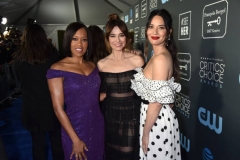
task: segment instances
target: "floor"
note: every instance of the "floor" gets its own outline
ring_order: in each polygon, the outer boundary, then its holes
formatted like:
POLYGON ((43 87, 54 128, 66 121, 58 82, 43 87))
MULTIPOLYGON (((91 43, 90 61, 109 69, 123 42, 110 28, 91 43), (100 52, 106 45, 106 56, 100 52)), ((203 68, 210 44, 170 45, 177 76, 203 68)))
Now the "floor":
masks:
MULTIPOLYGON (((21 108, 22 102, 21 97, 19 97, 11 101, 11 103, 7 106, 1 108, 0 113, 0 159, 7 160, 32 160, 31 145, 32 145, 31 140, 30 134, 26 129, 25 130, 21 124, 21 108)), ((51 156, 51 152, 49 148, 48 150, 49 152, 49 156, 48 160, 52 160, 51 156)), ((50 148, 50 146, 47 147, 50 148)))

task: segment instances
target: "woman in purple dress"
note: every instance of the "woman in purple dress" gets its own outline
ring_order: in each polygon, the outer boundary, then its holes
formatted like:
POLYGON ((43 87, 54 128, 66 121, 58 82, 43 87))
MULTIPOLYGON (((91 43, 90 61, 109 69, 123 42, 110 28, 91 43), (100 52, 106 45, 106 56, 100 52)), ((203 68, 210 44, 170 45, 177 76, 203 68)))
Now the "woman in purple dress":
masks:
POLYGON ((99 75, 99 71, 95 64, 87 60, 91 52, 91 38, 85 25, 74 21, 73 23, 69 24, 65 31, 63 47, 67 57, 56 63, 48 70, 47 77, 55 113, 62 126, 62 140, 65 157, 65 159, 72 159, 83 160, 81 159, 96 160, 102 160, 104 152, 104 126, 103 117, 100 110, 99 103, 99 89, 101 81, 99 75))

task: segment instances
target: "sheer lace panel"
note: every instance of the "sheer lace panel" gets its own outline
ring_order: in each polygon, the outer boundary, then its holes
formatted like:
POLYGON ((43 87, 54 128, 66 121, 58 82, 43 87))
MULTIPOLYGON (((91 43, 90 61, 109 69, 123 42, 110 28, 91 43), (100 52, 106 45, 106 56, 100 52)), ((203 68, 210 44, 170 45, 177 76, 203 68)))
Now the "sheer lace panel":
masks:
POLYGON ((133 147, 125 147, 114 145, 108 144, 110 148, 111 147, 119 151, 124 152, 132 152, 133 151, 133 147))
POLYGON ((104 89, 102 90, 106 92, 106 97, 102 104, 102 109, 105 121, 105 132, 106 138, 105 136, 106 146, 106 158, 109 160, 134 160, 135 154, 139 155, 138 154, 139 146, 138 141, 139 143, 139 121, 141 100, 131 88, 130 89, 131 83, 130 79, 133 79, 133 75, 137 72, 135 70, 128 71, 119 73, 109 73, 99 72, 102 80, 102 84, 104 84, 104 89))
POLYGON ((112 97, 116 97, 120 98, 123 97, 121 98, 125 97, 128 97, 136 95, 135 94, 135 92, 131 91, 133 92, 125 93, 110 93, 111 98, 112 97))

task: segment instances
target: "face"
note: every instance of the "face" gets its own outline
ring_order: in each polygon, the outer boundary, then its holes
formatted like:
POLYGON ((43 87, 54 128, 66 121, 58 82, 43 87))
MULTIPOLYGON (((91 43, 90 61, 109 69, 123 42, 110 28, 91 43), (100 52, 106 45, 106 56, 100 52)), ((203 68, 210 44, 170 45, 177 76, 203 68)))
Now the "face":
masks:
POLYGON ((72 56, 75 57, 80 57, 84 56, 85 52, 86 53, 88 45, 87 33, 85 29, 83 28, 82 28, 78 30, 77 31, 74 35, 71 42, 71 48, 72 56))
POLYGON ((154 16, 147 30, 147 35, 149 42, 153 45, 161 45, 165 46, 165 42, 169 35, 167 35, 167 31, 165 26, 163 18, 161 16, 155 15, 157 16, 154 16))
POLYGON ((109 40, 110 48, 111 46, 112 50, 121 51, 124 47, 126 44, 126 37, 121 30, 120 30, 118 26, 115 26, 111 32, 109 36, 109 40))

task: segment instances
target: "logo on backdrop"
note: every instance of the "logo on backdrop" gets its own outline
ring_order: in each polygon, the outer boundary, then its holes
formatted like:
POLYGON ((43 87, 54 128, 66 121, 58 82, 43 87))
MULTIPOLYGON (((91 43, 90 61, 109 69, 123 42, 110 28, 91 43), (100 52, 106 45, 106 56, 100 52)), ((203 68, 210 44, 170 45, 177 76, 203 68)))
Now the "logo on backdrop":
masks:
POLYGON ((180 143, 182 148, 184 148, 188 153, 190 150, 190 140, 185 137, 187 136, 184 136, 181 132, 180 135, 180 143))
POLYGON ((179 22, 178 37, 179 40, 190 40, 191 34, 191 11, 186 12, 181 14, 179 14, 179 22))
POLYGON ((135 6, 135 21, 138 21, 139 19, 139 4, 135 6))
POLYGON ((134 37, 135 35, 134 41, 137 42, 139 41, 139 27, 136 27, 134 30, 134 37))
POLYGON ((190 117, 190 106, 191 102, 189 96, 185 95, 181 93, 176 93, 176 98, 175 102, 176 110, 184 116, 188 118, 190 117))
POLYGON ((180 74, 180 78, 184 80, 189 81, 191 78, 191 57, 190 53, 178 53, 177 57, 179 62, 180 74))
POLYGON ((205 6, 203 10, 202 25, 202 36, 204 39, 217 38, 222 38, 225 36, 227 27, 228 8, 228 3, 226 0, 222 0, 205 6))
POLYGON ((201 77, 200 82, 214 87, 222 88, 223 86, 223 82, 224 72, 225 64, 223 60, 224 59, 212 58, 201 57, 200 66, 199 76, 201 77))
POLYGON ((162 4, 166 3, 167 2, 169 1, 167 0, 161 0, 162 4))
POLYGON ((145 27, 141 27, 141 40, 145 40, 145 27))
POLYGON ((147 15, 147 0, 142 0, 141 5, 141 18, 145 18, 147 15))
POLYGON ((218 119, 218 124, 217 122, 217 118, 215 113, 211 113, 211 112, 202 107, 201 106, 198 110, 198 118, 201 123, 205 126, 207 126, 212 130, 214 130, 217 134, 221 134, 222 130, 222 121, 223 121, 222 117, 219 116, 218 119))
POLYGON ((127 23, 129 19, 128 15, 126 15, 125 18, 125 23, 127 23))
POLYGON ((208 148, 204 148, 202 154, 203 160, 214 160, 213 156, 211 152, 208 148))
POLYGON ((133 12, 131 8, 130 11, 130 15, 129 13, 130 20, 130 24, 132 24, 133 18, 133 12))
POLYGON ((149 5, 149 10, 151 11, 155 9, 157 9, 158 4, 158 0, 150 0, 149 5))

